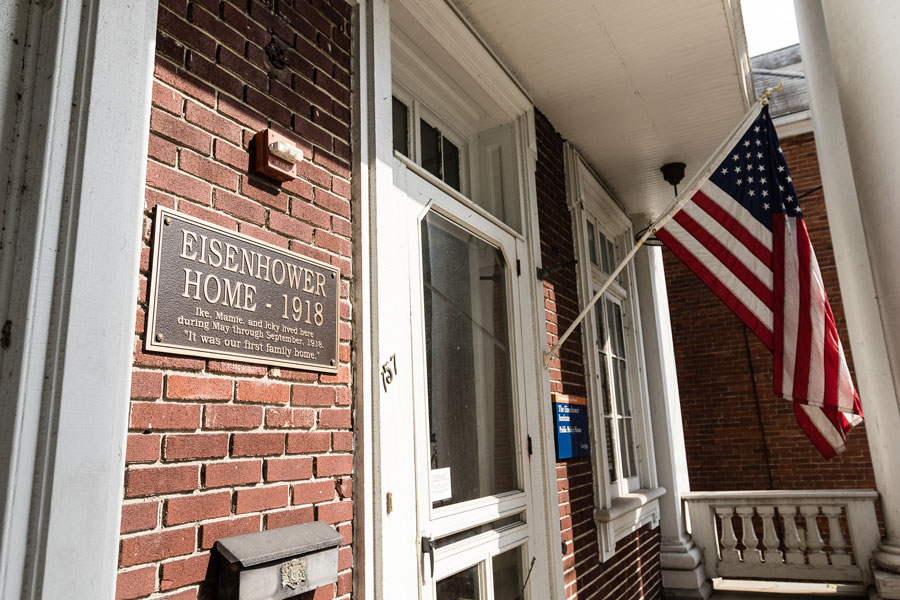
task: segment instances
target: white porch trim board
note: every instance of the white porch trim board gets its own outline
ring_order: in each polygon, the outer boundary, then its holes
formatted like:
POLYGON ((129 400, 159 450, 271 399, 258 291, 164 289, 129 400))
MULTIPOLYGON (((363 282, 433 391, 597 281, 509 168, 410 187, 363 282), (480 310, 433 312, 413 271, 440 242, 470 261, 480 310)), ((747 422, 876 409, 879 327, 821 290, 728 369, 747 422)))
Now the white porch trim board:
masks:
POLYGON ((156 27, 157 3, 114 0, 62 0, 55 2, 16 2, 16 19, 27 21, 22 71, 10 79, 23 99, 16 109, 14 133, 2 142, 13 150, 1 158, 10 164, 3 203, 4 235, 0 265, 0 320, 10 322, 10 344, 0 352, 3 385, 0 394, 0 438, 4 446, 0 485, 3 493, 2 539, 0 545, 0 598, 114 598, 133 349, 144 188, 156 27))

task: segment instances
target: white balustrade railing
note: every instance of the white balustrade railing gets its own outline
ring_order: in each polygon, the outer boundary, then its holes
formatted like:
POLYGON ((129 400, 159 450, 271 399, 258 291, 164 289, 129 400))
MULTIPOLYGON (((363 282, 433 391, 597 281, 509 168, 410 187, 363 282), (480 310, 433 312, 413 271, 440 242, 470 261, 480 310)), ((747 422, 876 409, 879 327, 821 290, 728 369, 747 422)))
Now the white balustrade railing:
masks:
POLYGON ((869 490, 818 491, 769 491, 691 492, 684 495, 693 539, 703 552, 707 577, 783 580, 872 583, 870 560, 880 539, 875 510, 876 492, 869 490))

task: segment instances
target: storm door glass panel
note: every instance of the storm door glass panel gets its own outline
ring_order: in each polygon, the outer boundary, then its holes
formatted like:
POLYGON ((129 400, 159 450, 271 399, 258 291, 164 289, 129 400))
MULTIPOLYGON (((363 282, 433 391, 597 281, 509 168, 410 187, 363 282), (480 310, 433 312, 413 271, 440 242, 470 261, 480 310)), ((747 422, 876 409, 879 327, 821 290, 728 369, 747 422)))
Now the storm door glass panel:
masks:
POLYGON ((507 265, 501 252, 495 247, 435 213, 431 213, 423 220, 422 229, 425 335, 427 362, 427 386, 430 435, 430 466, 433 475, 449 482, 438 495, 432 490, 433 507, 439 507, 520 489, 516 452, 508 309, 507 265))
POLYGON ((443 180, 455 190, 460 191, 460 185, 461 181, 460 174, 460 152, 458 147, 446 138, 442 138, 443 164, 443 180))
POLYGON ((495 556, 492 559, 494 600, 519 600, 523 586, 522 547, 520 546, 495 556))
POLYGON ((478 575, 478 566, 476 565, 463 571, 445 578, 437 582, 436 587, 436 600, 480 600, 481 596, 480 593, 478 575))
POLYGON ((591 263, 598 266, 597 247, 595 228, 593 224, 589 221, 587 221, 587 233, 589 252, 591 263))

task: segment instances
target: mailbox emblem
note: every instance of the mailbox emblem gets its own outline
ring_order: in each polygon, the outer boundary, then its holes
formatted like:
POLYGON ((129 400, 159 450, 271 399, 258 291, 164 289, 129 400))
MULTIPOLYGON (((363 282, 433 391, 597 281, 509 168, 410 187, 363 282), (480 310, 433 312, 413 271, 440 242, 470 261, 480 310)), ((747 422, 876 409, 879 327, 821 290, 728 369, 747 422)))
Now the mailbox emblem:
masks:
POLYGON ((281 577, 282 588, 288 587, 292 589, 297 589, 300 585, 306 581, 306 561, 300 558, 296 558, 281 565, 281 577))

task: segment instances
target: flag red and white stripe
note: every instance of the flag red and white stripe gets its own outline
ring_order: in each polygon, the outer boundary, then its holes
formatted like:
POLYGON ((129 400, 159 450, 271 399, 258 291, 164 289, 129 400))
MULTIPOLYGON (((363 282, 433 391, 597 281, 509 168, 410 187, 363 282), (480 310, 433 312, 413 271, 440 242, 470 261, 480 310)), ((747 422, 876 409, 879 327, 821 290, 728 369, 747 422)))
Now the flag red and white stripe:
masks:
POLYGON ((689 200, 656 234, 774 353, 774 392, 794 402, 795 415, 802 429, 822 454, 829 458, 844 450, 847 431, 863 420, 861 406, 850 375, 803 216, 766 106, 745 130, 735 136, 736 144, 724 146, 728 151, 710 162, 718 165, 689 200))

